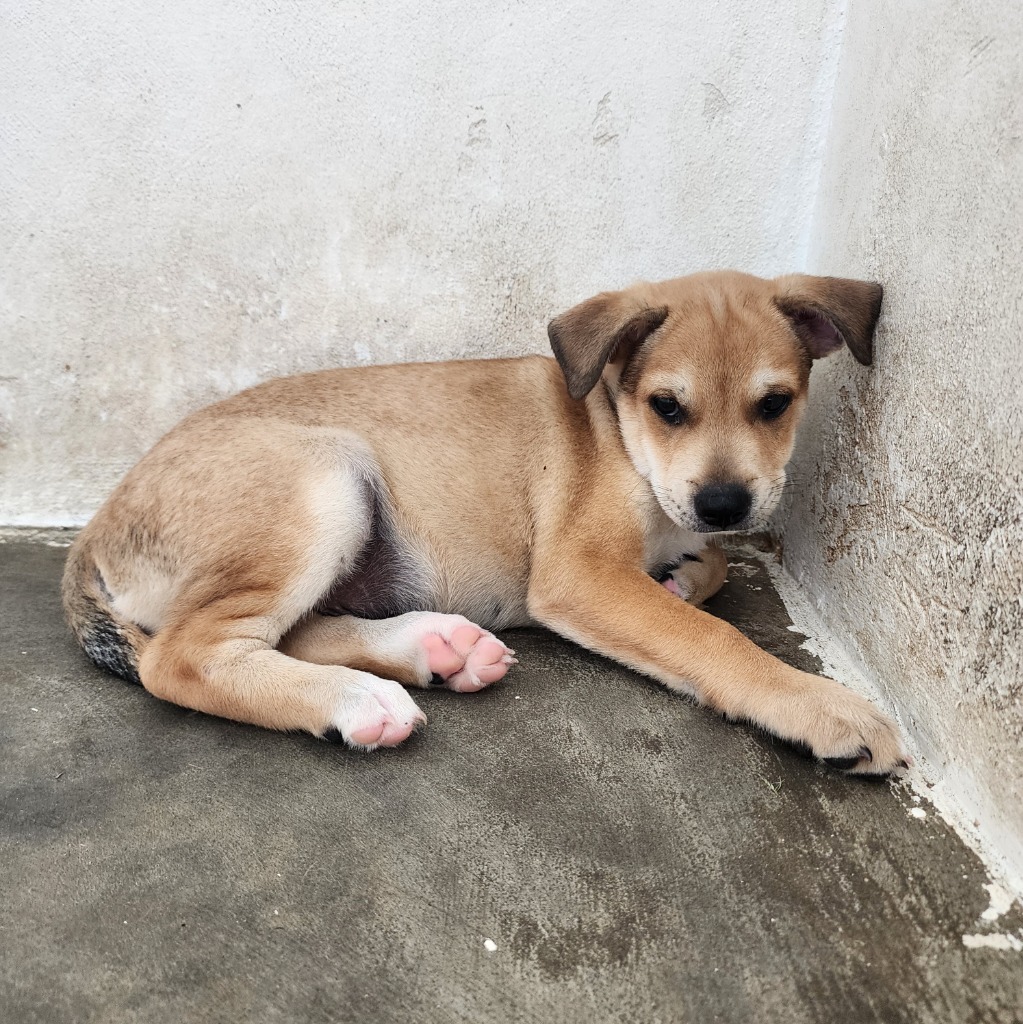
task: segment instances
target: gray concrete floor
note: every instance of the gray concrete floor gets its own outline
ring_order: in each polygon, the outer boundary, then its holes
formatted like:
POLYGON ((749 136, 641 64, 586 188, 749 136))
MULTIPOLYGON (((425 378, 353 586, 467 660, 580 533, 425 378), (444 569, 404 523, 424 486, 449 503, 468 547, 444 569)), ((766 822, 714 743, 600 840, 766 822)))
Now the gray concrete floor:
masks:
MULTIPOLYGON (((525 631, 509 636, 522 662, 507 680, 478 695, 421 693, 430 728, 400 749, 369 755, 204 717, 161 703, 89 666, 65 632, 56 592, 64 551, 40 542, 0 544, 0 787, 0 1018, 5 1022, 457 1022, 856 1022, 1006 1022, 1023 1020, 1023 956, 962 946, 987 904, 982 866, 932 811, 923 821, 908 816, 909 794, 895 786, 849 781, 549 634, 525 631)), ((731 582, 713 607, 767 648, 806 668, 814 668, 762 569, 731 582)))

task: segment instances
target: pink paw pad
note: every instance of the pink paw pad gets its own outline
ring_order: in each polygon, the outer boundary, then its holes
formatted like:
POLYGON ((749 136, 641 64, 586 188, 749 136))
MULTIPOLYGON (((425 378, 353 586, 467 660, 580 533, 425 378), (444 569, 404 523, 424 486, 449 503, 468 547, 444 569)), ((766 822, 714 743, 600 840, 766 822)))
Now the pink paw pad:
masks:
POLYGON ((447 687, 458 692, 475 692, 502 678, 510 666, 517 663, 513 652, 491 634, 470 623, 455 626, 449 633, 432 632, 424 635, 421 642, 426 652, 430 673, 442 678, 447 687))
POLYGON ((426 724, 426 716, 398 683, 366 676, 362 683, 349 684, 343 691, 332 722, 322 734, 323 738, 333 742, 343 742, 355 747, 367 750, 398 745, 420 727, 426 724))
POLYGON ((372 723, 356 729, 351 732, 350 737, 351 742, 355 745, 369 749, 396 746, 412 734, 420 720, 395 722, 384 716, 382 721, 372 723))

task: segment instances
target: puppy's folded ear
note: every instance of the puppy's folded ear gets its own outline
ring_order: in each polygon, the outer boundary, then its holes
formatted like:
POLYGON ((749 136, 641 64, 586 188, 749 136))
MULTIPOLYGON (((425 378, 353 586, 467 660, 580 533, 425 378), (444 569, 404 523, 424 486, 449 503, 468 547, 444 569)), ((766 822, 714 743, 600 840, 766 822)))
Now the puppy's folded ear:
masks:
POLYGON ((553 351, 564 375, 572 399, 581 399, 593 389, 608 362, 623 365, 649 335, 663 324, 668 314, 668 307, 649 307, 631 292, 604 292, 574 307, 550 322, 548 332, 553 351))
POLYGON ((857 280, 803 275, 790 275, 775 280, 778 290, 775 303, 790 322, 795 332, 813 360, 829 355, 845 344, 861 364, 870 365, 872 361, 874 330, 879 316, 883 293, 882 285, 857 280))

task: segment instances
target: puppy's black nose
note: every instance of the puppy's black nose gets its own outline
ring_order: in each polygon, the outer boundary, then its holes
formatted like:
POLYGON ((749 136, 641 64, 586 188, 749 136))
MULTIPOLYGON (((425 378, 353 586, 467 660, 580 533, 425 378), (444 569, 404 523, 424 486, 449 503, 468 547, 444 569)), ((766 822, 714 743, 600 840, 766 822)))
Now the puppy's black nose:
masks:
POLYGON ((693 500, 696 513, 703 522, 715 529, 725 529, 743 520, 747 515, 752 504, 752 496, 745 486, 732 483, 713 483, 702 487, 696 494, 693 500))

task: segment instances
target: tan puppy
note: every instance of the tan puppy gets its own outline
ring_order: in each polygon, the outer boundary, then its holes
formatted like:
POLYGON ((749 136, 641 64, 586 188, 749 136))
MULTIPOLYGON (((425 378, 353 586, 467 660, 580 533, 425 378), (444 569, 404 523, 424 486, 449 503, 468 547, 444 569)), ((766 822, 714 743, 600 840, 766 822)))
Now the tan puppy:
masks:
POLYGON ((488 630, 538 623, 734 717, 752 722, 842 768, 875 775, 890 772, 905 760, 897 728, 869 702, 835 682, 797 671, 765 653, 725 623, 693 606, 720 588, 727 569, 713 534, 763 528, 781 493, 813 361, 846 344, 861 363, 869 363, 882 289, 871 283, 796 275, 768 281, 736 273, 710 273, 598 295, 552 321, 549 332, 557 362, 544 357, 332 370, 268 382, 192 415, 161 440, 128 475, 78 538, 69 555, 63 595, 71 626, 91 659, 163 698, 193 709, 277 729, 298 729, 367 749, 398 744, 426 719, 403 687, 440 681, 455 690, 474 691, 500 678, 515 659, 488 630))

